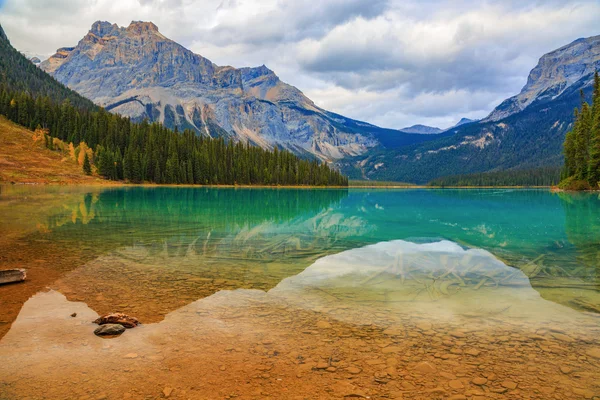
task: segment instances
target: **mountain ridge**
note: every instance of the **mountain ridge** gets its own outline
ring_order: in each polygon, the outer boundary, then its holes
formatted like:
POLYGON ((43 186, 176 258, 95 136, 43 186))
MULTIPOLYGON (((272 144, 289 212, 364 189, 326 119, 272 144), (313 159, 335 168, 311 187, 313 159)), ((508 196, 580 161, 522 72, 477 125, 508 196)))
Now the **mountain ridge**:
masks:
POLYGON ((227 66, 218 66, 202 56, 194 53, 161 34, 156 25, 150 22, 133 21, 127 28, 98 20, 76 46, 60 48, 58 52, 39 66, 67 86, 113 112, 130 117, 135 121, 146 119, 163 123, 167 127, 193 130, 202 135, 221 136, 271 149, 276 146, 296 153, 329 161, 362 154, 385 142, 394 146, 422 142, 423 138, 396 130, 385 129, 327 111, 317 106, 298 89, 280 80, 276 74, 265 66, 238 68, 227 66), (400 136, 387 142, 391 131, 400 136))
POLYGON ((505 100, 488 115, 482 122, 497 121, 523 110, 535 101, 542 99, 550 100, 556 98, 572 85, 583 77, 592 74, 600 68, 600 35, 587 38, 580 38, 570 43, 543 55, 539 60, 537 64, 529 73, 526 84, 518 94, 505 100))
POLYGON ((443 130, 437 127, 433 127, 420 124, 416 124, 411 126, 400 129, 400 131, 407 133, 422 134, 428 135, 431 134, 437 134, 443 132, 443 130))
POLYGON ((539 62, 529 74, 528 83, 519 94, 504 101, 485 119, 451 128, 427 143, 409 145, 399 149, 377 151, 340 162, 339 166, 353 178, 424 183, 437 178, 451 175, 560 166, 563 162, 562 147, 566 133, 572 126, 574 108, 580 106, 582 90, 586 100, 591 96, 594 70, 600 69, 600 35, 584 39, 579 39, 541 57, 539 62))

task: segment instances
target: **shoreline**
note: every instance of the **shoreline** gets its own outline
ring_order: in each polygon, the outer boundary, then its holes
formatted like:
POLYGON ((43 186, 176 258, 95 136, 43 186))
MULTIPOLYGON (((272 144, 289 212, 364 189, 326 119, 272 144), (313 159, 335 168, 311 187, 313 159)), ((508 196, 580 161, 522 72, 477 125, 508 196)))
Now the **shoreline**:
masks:
POLYGON ((554 192, 564 192, 564 190, 551 186, 448 186, 410 185, 359 185, 337 186, 288 185, 242 185, 220 184, 205 185, 187 184, 166 184, 144 183, 137 184, 119 181, 99 180, 88 182, 14 182, 0 181, 0 185, 13 186, 84 186, 107 187, 171 187, 194 188, 248 188, 271 189, 377 189, 548 189, 554 192))

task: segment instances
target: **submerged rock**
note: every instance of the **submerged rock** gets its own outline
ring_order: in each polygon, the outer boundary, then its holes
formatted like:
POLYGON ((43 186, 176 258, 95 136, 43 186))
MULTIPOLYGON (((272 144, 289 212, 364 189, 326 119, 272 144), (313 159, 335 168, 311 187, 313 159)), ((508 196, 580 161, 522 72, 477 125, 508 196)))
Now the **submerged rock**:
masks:
POLYGON ((94 332, 97 336, 116 336, 120 335, 125 331, 125 327, 123 325, 117 324, 104 324, 95 329, 94 332))
POLYGON ((136 327, 140 322, 135 318, 122 313, 111 313, 113 314, 108 314, 104 316, 100 317, 93 322, 99 325, 112 324, 119 324, 126 328, 132 328, 136 327))

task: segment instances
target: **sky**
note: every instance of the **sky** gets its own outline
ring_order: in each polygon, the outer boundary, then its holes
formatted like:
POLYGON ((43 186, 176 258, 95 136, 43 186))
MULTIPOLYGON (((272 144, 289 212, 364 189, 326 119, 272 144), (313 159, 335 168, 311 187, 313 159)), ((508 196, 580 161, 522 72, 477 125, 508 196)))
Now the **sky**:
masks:
POLYGON ((319 106, 346 116, 389 128, 400 128, 418 123, 445 128, 453 125, 461 118, 483 118, 501 101, 518 93, 526 82, 528 74, 542 55, 577 39, 600 34, 600 0, 562 1, 388 0, 112 0, 0 0, 0 22, 12 43, 18 50, 45 58, 54 53, 57 48, 76 45, 96 20, 104 20, 127 27, 132 20, 153 21, 164 35, 218 64, 238 67, 266 65, 284 81, 298 87, 319 106))

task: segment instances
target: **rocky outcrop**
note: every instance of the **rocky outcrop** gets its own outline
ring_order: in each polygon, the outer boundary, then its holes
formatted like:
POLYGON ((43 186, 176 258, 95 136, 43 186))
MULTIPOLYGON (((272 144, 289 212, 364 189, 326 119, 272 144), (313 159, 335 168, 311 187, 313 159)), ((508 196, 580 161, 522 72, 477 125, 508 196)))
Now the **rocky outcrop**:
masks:
MULTIPOLYGON (((325 111, 317 106, 298 89, 281 81, 277 75, 265 66, 238 69, 228 66, 217 66, 209 60, 188 50, 162 35, 154 23, 134 21, 126 28, 101 21, 94 23, 88 34, 74 47, 58 49, 57 53, 41 64, 41 68, 54 76, 57 80, 109 110, 139 121, 145 119, 162 122, 169 127, 187 128, 210 137, 223 136, 267 148, 280 147, 301 155, 311 154, 323 160, 332 160, 362 154, 379 144, 378 135, 384 133, 389 135, 391 131, 325 111)), ((403 144, 423 140, 394 130, 403 144)))
POLYGON ((542 56, 537 65, 530 73, 526 84, 519 94, 502 102, 484 121, 497 121, 523 110, 535 101, 547 101, 555 99, 571 86, 587 76, 591 83, 593 73, 600 68, 600 35, 587 38, 580 38, 569 44, 542 56))

